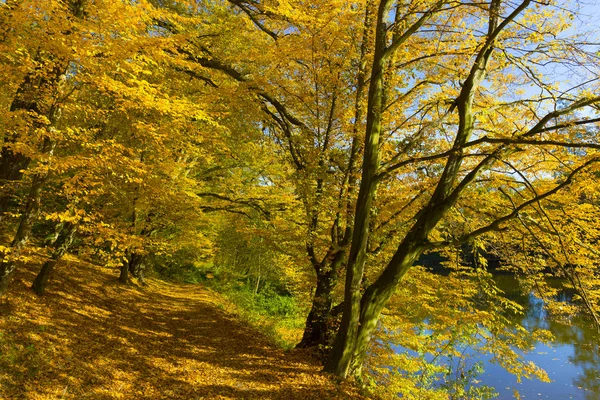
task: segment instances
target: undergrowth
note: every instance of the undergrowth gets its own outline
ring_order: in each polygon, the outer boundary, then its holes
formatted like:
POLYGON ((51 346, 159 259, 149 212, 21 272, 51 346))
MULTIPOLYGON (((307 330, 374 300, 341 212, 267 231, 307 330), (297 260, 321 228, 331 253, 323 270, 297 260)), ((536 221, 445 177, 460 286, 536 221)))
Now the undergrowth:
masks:
MULTIPOLYGON (((190 266, 190 268, 180 269, 159 269, 155 271, 162 277, 172 281, 194 284, 201 284, 223 295, 235 307, 227 311, 232 311, 267 335, 270 339, 280 347, 286 350, 293 348, 300 340, 305 321, 306 310, 302 309, 294 298, 275 283, 267 281, 262 283, 257 290, 251 281, 242 277, 235 278, 211 272, 206 268, 200 269, 190 266)), ((224 309, 228 305, 223 305, 224 309)))
POLYGON ((15 338, 14 335, 8 332, 0 332, 0 386, 11 387, 15 387, 19 386, 19 382, 25 379, 35 379, 40 372, 44 369, 44 365, 47 361, 46 349, 40 349, 33 343, 23 343, 15 338))
POLYGON ((223 295, 236 306, 236 310, 240 317, 258 328, 266 334, 279 346, 287 350, 293 348, 299 341, 304 324, 303 313, 297 305, 293 297, 279 294, 271 288, 264 289, 256 293, 245 284, 238 282, 231 284, 221 282, 214 280, 209 280, 204 284, 223 295))

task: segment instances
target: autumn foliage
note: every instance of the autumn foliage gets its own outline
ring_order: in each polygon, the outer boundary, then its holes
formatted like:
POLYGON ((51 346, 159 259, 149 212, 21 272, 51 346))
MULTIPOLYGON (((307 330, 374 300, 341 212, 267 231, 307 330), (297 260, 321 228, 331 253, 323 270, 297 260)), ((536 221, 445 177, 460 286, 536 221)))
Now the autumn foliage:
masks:
MULTIPOLYGON (((54 285, 52 275, 69 253, 100 267, 86 268, 90 281, 110 270, 121 283, 145 283, 145 274, 195 282, 218 280, 223 288, 288 297, 304 320, 297 346, 310 349, 323 363, 326 371, 366 386, 387 383, 388 395, 485 397, 492 393, 456 380, 439 385, 445 370, 391 350, 396 345, 419 353, 458 357, 463 345, 497 356, 498 363, 517 376, 546 378, 544 372, 524 362, 520 354, 548 333, 527 331, 504 314, 521 312, 519 305, 502 297, 487 266, 490 258, 498 259, 503 271, 517 276, 524 292, 534 292, 556 318, 564 320, 583 313, 600 329, 598 148, 600 111, 598 54, 592 45, 599 35, 578 20, 579 2, 421 0, 303 1, 288 0, 170 1, 5 0, 0 2, 0 297, 13 298, 11 279, 21 267, 40 269, 30 283, 38 296, 54 285), (435 271, 419 266, 427 253, 447 260, 435 271), (575 293, 574 302, 559 305, 555 295, 565 287, 575 293), (548 284, 549 277, 561 278, 562 289, 548 284), (426 330, 433 330, 426 345, 422 341, 426 330)), ((182 308, 189 289, 152 283, 159 299, 172 295, 182 308)), ((143 293, 129 288, 132 308, 143 293)))

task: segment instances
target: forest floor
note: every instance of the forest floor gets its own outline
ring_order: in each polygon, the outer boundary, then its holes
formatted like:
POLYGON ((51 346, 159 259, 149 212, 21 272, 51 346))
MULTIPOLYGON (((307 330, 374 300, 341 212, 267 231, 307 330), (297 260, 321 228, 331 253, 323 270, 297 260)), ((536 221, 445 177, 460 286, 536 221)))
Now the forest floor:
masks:
POLYGON ((320 371, 319 363, 300 350, 285 352, 272 344, 268 338, 239 319, 226 301, 218 294, 199 285, 180 285, 149 278, 147 286, 123 285, 116 282, 116 270, 95 266, 69 259, 57 268, 44 297, 37 297, 29 288, 36 272, 32 269, 23 268, 16 273, 8 292, 0 301, 0 399, 282 399, 358 399, 363 398, 349 384, 339 385, 320 371))

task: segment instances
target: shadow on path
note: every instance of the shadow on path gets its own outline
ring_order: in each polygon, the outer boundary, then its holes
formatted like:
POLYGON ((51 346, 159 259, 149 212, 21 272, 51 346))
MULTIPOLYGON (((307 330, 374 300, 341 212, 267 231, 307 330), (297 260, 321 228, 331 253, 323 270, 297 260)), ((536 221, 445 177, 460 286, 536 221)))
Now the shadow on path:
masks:
POLYGON ((319 367, 313 360, 295 351, 285 355, 262 335, 219 307, 221 300, 218 295, 198 285, 177 285, 151 280, 146 288, 117 285, 113 270, 72 262, 58 270, 44 298, 38 298, 28 288, 35 274, 25 269, 18 273, 7 296, 0 304, 0 356, 0 398, 13 399, 298 399, 337 399, 360 398, 351 388, 336 385, 319 371, 319 367))

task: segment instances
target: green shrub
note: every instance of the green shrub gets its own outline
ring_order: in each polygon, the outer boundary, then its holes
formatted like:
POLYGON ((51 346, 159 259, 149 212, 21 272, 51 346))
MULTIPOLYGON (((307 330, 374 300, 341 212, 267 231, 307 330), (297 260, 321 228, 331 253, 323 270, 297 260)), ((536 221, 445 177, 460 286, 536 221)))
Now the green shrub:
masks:
POLYGON ((210 287, 223 295, 237 307, 239 315, 251 324, 258 328, 280 346, 286 349, 293 348, 297 340, 292 333, 299 332, 303 329, 305 312, 298 305, 295 298, 281 288, 274 284, 266 282, 255 294, 255 288, 242 279, 231 282, 223 281, 219 275, 215 274, 213 278, 205 280, 204 284, 210 287))

